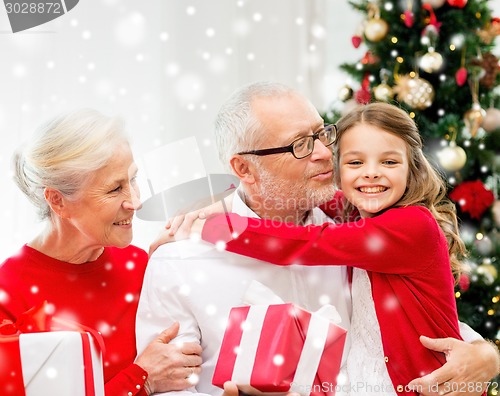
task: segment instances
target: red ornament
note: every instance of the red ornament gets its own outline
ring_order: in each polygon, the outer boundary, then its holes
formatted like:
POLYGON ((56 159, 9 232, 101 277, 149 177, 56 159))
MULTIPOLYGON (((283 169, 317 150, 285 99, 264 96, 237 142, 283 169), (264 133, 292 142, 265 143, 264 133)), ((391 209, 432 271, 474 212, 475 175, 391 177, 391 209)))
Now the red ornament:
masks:
POLYGON ((404 13, 404 23, 406 27, 410 28, 413 26, 414 22, 414 15, 412 11, 408 10, 407 9, 404 13))
POLYGON ((371 94, 369 90, 365 88, 361 88, 360 90, 356 91, 354 96, 357 103, 362 104, 366 104, 370 103, 371 99, 371 94))
POLYGON ((427 3, 423 4, 421 7, 429 12, 429 21, 428 25, 424 28, 422 32, 422 36, 426 34, 431 34, 429 33, 433 32, 433 34, 439 35, 440 28, 442 24, 442 23, 438 21, 433 9, 431 5, 427 3))
POLYGON ((352 36, 351 40, 354 47, 357 48, 359 47, 362 41, 362 38, 360 36, 356 35, 352 36))
POLYGON ((455 79, 458 86, 463 86, 467 80, 467 69, 464 67, 460 67, 455 74, 455 79))
POLYGON ((447 0, 448 4, 451 6, 460 8, 464 8, 467 3, 467 0, 447 0))
POLYGON ((460 275, 459 282, 459 286, 462 291, 465 292, 469 289, 470 285, 470 279, 468 275, 464 273, 460 275))
POLYGON ((483 214, 494 202, 494 196, 492 191, 488 190, 480 180, 474 181, 466 181, 458 185, 449 195, 450 199, 458 203, 462 211, 469 214, 474 219, 480 220, 483 214))
POLYGON ((366 104, 370 103, 371 99, 371 97, 369 75, 370 74, 366 73, 361 84, 361 88, 356 93, 355 91, 354 97, 357 103, 362 104, 366 104))
MULTIPOLYGON (((361 60, 361 63, 366 65, 367 64, 372 65, 380 61, 380 59, 378 56, 374 55, 369 51, 367 51, 361 60)), ((369 86, 369 83, 368 84, 369 86)))

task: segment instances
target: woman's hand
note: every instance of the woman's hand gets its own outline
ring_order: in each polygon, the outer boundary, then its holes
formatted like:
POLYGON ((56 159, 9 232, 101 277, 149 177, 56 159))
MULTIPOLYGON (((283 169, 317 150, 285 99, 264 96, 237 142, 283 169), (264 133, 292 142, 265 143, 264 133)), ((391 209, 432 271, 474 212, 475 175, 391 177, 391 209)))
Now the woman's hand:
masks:
POLYGON ((177 391, 186 389, 196 384, 200 375, 202 362, 201 355, 202 350, 201 346, 195 343, 169 344, 172 339, 175 338, 179 330, 179 323, 175 323, 165 330, 153 341, 149 344, 143 352, 137 358, 135 363, 149 373, 145 385, 148 394, 171 391, 177 391))

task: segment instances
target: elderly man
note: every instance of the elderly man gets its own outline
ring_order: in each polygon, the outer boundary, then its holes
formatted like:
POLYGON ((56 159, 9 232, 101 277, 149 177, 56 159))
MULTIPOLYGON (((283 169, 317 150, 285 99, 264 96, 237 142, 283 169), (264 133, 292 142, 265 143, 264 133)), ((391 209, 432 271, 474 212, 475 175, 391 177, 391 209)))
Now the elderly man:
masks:
MULTIPOLYGON (((137 335, 139 352, 165 327, 176 321, 180 322, 179 342, 200 342, 203 348, 203 370, 196 386, 191 391, 213 395, 221 394, 222 390, 213 386, 211 382, 228 315, 231 307, 241 305, 246 287, 255 279, 266 285, 287 302, 293 302, 310 311, 315 311, 325 304, 335 305, 342 319, 342 326, 349 330, 351 298, 346 267, 327 266, 306 267, 302 266, 278 267, 242 256, 220 251, 212 246, 191 241, 182 241, 161 246, 151 257, 145 277, 137 315, 137 335)), ((270 83, 257 83, 246 87, 234 94, 220 111, 216 123, 216 137, 221 160, 241 181, 232 203, 232 211, 245 216, 255 216, 300 224, 320 224, 330 220, 317 206, 330 200, 334 195, 332 151, 329 147, 334 138, 311 102, 297 92, 283 85, 270 83), (268 147, 281 147, 273 150, 253 150, 268 147)), ((450 380, 484 381, 483 365, 488 364, 488 378, 495 375, 496 357, 490 346, 483 342, 473 345, 458 341, 434 340, 434 348, 449 349, 450 361, 431 378, 423 379, 420 384, 450 380), (455 373, 458 367, 466 367, 470 376, 455 373)), ((470 333, 462 335, 469 341, 476 340, 478 335, 470 333)), ((344 350, 349 349, 349 338, 344 350)), ((186 377, 191 372, 186 367, 186 377)))

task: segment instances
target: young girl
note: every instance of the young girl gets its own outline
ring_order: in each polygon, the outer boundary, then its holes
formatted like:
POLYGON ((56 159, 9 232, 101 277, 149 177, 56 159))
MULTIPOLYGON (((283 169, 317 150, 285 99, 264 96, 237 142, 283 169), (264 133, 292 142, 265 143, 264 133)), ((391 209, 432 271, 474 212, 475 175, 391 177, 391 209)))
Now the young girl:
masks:
MULTIPOLYGON (((454 278, 461 272, 459 259, 466 251, 460 239, 454 206, 445 198, 446 189, 443 181, 424 156, 419 132, 413 120, 401 109, 385 103, 374 103, 356 108, 337 123, 337 138, 333 146, 337 184, 344 194, 343 219, 357 218, 351 222, 304 227, 267 220, 243 218, 233 214, 213 216, 207 219, 201 237, 209 242, 227 241, 226 250, 282 265, 346 265, 354 267, 352 280, 353 306, 351 333, 352 346, 347 361, 347 365, 351 394, 415 394, 407 385, 411 380, 438 369, 445 361, 445 355, 425 348, 420 343, 419 336, 460 338, 454 291, 454 278), (227 223, 228 219, 233 228, 228 236, 227 223)), ((339 218, 336 209, 328 215, 339 218)))

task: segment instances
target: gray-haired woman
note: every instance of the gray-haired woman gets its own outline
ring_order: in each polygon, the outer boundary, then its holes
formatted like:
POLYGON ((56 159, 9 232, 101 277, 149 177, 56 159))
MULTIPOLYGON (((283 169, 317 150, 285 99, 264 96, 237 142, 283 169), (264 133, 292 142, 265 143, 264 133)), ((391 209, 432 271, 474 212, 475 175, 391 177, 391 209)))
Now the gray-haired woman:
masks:
POLYGON ((94 110, 79 110, 61 116, 42 126, 29 144, 14 155, 15 179, 18 186, 39 211, 39 215, 46 223, 45 229, 0 266, 0 292, 4 297, 0 304, 0 319, 12 319, 44 300, 48 301, 56 316, 69 319, 99 330, 104 337, 106 348, 103 358, 106 395, 146 395, 151 393, 185 389, 192 386, 192 374, 199 374, 201 361, 201 346, 190 343, 179 345, 167 343, 177 335, 178 323, 162 332, 137 358, 134 332, 136 311, 143 277, 148 257, 146 252, 132 245, 132 222, 135 211, 140 207, 139 192, 136 182, 137 168, 121 122, 117 119, 105 116, 94 110))

